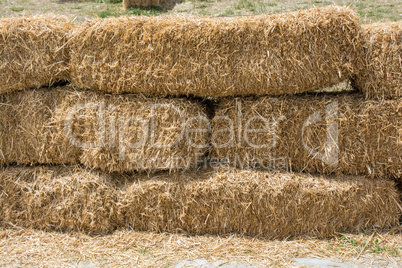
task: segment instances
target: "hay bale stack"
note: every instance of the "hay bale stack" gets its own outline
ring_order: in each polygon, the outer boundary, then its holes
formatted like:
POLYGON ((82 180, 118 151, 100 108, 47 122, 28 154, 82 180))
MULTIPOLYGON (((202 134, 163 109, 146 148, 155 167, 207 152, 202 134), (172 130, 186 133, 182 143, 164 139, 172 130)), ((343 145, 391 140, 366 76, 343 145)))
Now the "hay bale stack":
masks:
POLYGON ((119 228, 129 228, 135 230, 163 232, 186 232, 192 234, 213 234, 238 233, 273 238, 283 238, 291 236, 308 235, 323 237, 330 237, 336 232, 355 232, 387 229, 398 226, 398 221, 401 214, 397 202, 398 194, 394 182, 382 179, 372 180, 362 177, 327 177, 288 173, 232 170, 204 170, 181 173, 160 172, 150 176, 138 174, 132 175, 122 175, 102 173, 78 168, 55 167, 49 168, 38 167, 34 168, 9 168, 0 172, 0 217, 2 225, 11 224, 49 230, 78 230, 93 233, 107 233, 119 228))
POLYGON ((47 85, 51 85, 56 82, 69 79, 68 65, 69 57, 69 50, 68 43, 69 33, 73 25, 68 17, 51 15, 42 15, 38 16, 15 18, 0 18, 0 93, 24 89, 37 88, 47 85))
POLYGON ((275 95, 308 91, 328 86, 347 79, 349 75, 357 71, 354 66, 359 66, 355 61, 361 59, 360 35, 361 28, 358 17, 351 9, 340 7, 324 7, 281 14, 225 18, 195 18, 176 16, 140 17, 131 18, 123 17, 92 21, 74 33, 71 44, 71 74, 73 83, 80 88, 98 90, 117 93, 126 92, 163 96, 172 95, 192 95, 204 97, 214 97, 257 94, 268 94, 275 95))
POLYGON ((78 163, 108 171, 123 171, 144 170, 149 171, 161 169, 176 170, 195 166, 209 146, 209 124, 202 104, 183 99, 168 99, 148 98, 132 95, 107 95, 98 92, 76 91, 70 87, 61 87, 51 90, 24 91, 0 95, 0 130, 2 134, 0 141, 0 164, 9 164, 13 163, 26 164, 48 163, 53 164, 78 163))
POLYGON ((362 70, 354 78, 352 82, 353 86, 363 91, 368 98, 400 98, 402 94, 402 21, 397 22, 377 23, 363 26, 363 38, 364 62, 362 70))
POLYGON ((21 164, 55 164, 78 163, 80 153, 79 148, 73 147, 63 133, 63 126, 54 122, 54 114, 57 108, 61 104, 68 93, 62 87, 50 90, 30 90, 8 93, 0 95, 0 164, 5 165, 14 163, 21 164))
POLYGON ((383 101, 367 100, 360 94, 323 94, 317 95, 249 98, 245 99, 235 98, 229 98, 222 101, 219 105, 212 123, 212 147, 210 156, 214 161, 224 162, 237 167, 256 167, 272 169, 283 169, 297 172, 302 171, 321 174, 340 173, 354 175, 366 175, 372 177, 387 177, 402 178, 402 144, 401 140, 402 126, 402 105, 400 101, 394 100, 383 101))

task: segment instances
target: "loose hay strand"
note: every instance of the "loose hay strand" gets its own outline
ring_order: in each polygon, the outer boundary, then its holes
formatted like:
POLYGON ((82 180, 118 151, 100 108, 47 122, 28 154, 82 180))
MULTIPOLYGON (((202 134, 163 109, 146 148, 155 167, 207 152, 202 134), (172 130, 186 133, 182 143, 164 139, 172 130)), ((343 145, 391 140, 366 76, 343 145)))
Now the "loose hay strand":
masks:
POLYGON ((360 34, 361 28, 358 17, 351 9, 333 6, 303 10, 281 14, 225 18, 197 18, 177 16, 137 17, 123 17, 100 20, 93 20, 74 32, 71 44, 71 62, 70 67, 72 82, 78 87, 116 93, 126 92, 160 96, 175 95, 191 95, 205 97, 214 97, 257 94, 268 94, 275 95, 296 93, 308 91, 329 86, 345 80, 361 65, 356 62, 361 58, 360 34))
POLYGON ((190 234, 220 234, 233 233, 280 239, 292 236, 309 235, 321 237, 331 237, 337 232, 380 231, 398 227, 401 214, 397 203, 398 193, 394 182, 380 179, 372 180, 363 177, 337 176, 327 177, 293 173, 240 170, 204 170, 175 173, 161 172, 150 175, 140 174, 111 174, 74 167, 47 167, 25 168, 5 168, 0 174, 1 189, 0 196, 0 216, 2 225, 23 226, 45 230, 72 231, 81 231, 92 234, 102 234, 109 233, 117 229, 130 229, 138 231, 169 232, 184 232, 190 234))

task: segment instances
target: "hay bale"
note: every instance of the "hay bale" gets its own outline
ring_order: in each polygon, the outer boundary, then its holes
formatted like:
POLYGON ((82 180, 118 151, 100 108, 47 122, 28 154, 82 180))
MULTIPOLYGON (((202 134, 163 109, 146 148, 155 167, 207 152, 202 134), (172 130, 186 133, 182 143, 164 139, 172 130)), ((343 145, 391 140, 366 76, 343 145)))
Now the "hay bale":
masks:
POLYGON ((363 69, 353 78, 352 85, 356 88, 362 90, 368 98, 400 98, 402 94, 402 21, 397 22, 377 23, 363 26, 363 40, 364 59, 363 69))
POLYGON ((44 15, 17 18, 0 18, 0 93, 31 88, 37 88, 47 85, 51 85, 56 82, 69 79, 68 65, 69 57, 69 50, 68 43, 69 33, 73 26, 70 19, 63 16, 45 15, 44 15))
POLYGON ((245 99, 235 98, 229 98, 222 101, 218 106, 215 117, 212 123, 212 146, 210 156, 213 160, 239 167, 255 167, 325 174, 336 173, 355 175, 365 175, 373 177, 387 177, 402 178, 402 144, 401 140, 402 126, 402 105, 400 101, 394 100, 383 101, 367 100, 360 94, 323 94, 317 95, 250 98, 245 99))
POLYGON ((2 224, 12 224, 46 230, 71 231, 75 230, 91 233, 98 233, 109 232, 112 225, 112 221, 109 217, 112 206, 115 202, 114 193, 114 189, 111 185, 108 179, 91 175, 89 172, 84 172, 77 168, 53 168, 38 167, 34 168, 11 168, 5 169, 0 172, 1 189, 0 198, 1 208, 0 217, 2 224))
POLYGON ((95 167, 105 171, 112 172, 167 170, 171 171, 195 167, 201 161, 210 144, 210 126, 204 107, 199 103, 185 99, 171 99, 149 98, 133 95, 106 95, 95 92, 81 92, 75 96, 68 96, 75 103, 74 107, 67 101, 58 111, 58 117, 68 121, 73 122, 71 130, 79 129, 74 136, 77 137, 78 145, 82 150, 80 158, 81 163, 88 167, 95 167), (76 111, 77 103, 84 103, 80 114, 76 111))
POLYGON ((126 9, 127 9, 131 7, 143 7, 160 6, 162 1, 163 0, 123 0, 123 8, 126 9))
POLYGON ((80 153, 79 149, 71 145, 68 139, 63 134, 63 125, 54 123, 54 114, 57 108, 61 104, 68 93, 62 87, 50 90, 30 90, 8 93, 0 95, 0 165, 6 165, 14 163, 31 165, 38 164, 55 164, 78 163, 80 153))
POLYGON ((125 171, 142 170, 151 171, 157 169, 174 170, 187 168, 195 166, 209 146, 209 124, 203 106, 199 103, 183 99, 162 99, 131 95, 106 95, 102 93, 89 91, 79 92, 70 87, 63 87, 51 90, 24 91, 0 95, 0 130, 2 134, 0 141, 0 164, 18 163, 23 164, 49 163, 54 164, 78 163, 108 171, 125 171))
POLYGON ((234 233, 254 235, 270 238, 285 238, 290 236, 309 235, 329 238, 337 232, 353 233, 363 231, 384 230, 398 226, 401 213, 397 203, 398 193, 394 182, 382 179, 372 180, 363 177, 337 176, 328 177, 289 173, 236 170, 204 170, 176 173, 160 172, 149 176, 141 174, 127 175, 110 174, 73 167, 38 167, 34 168, 8 168, 0 172, 0 213, 1 225, 27 226, 40 229, 65 231, 78 230, 94 234, 111 232, 116 229, 127 228, 139 231, 174 232, 186 232, 190 234, 217 234, 234 233))
POLYGON ((360 39, 359 35, 361 28, 358 17, 351 9, 340 7, 324 7, 281 14, 239 17, 213 18, 199 18, 176 16, 138 17, 124 17, 101 20, 93 20, 73 34, 71 46, 71 63, 70 67, 72 80, 76 87, 117 93, 126 92, 163 96, 172 95, 192 95, 205 97, 210 96, 214 97, 256 94, 268 94, 275 95, 308 91, 329 86, 347 79, 349 75, 357 71, 354 66, 359 66, 355 61, 361 59, 360 39))

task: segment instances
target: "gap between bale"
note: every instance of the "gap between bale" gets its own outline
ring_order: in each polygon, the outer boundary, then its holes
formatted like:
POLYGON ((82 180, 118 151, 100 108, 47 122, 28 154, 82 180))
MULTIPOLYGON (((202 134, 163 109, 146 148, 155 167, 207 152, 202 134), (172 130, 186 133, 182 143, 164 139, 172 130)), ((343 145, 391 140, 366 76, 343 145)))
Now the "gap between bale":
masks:
POLYGON ((190 95, 204 97, 214 97, 257 94, 269 94, 276 95, 303 92, 326 87, 344 81, 359 68, 361 57, 360 35, 361 27, 357 13, 347 8, 334 6, 303 10, 281 14, 225 18, 197 18, 177 16, 140 17, 131 18, 124 17, 90 21, 75 31, 72 37, 70 70, 72 81, 77 87, 116 93, 126 92, 160 96, 175 95, 190 95))
POLYGON ((365 100, 361 94, 319 94, 317 95, 247 98, 226 98, 219 103, 212 124, 212 146, 210 158, 214 161, 238 167, 255 167, 326 174, 335 173, 355 175, 366 175, 370 177, 388 177, 401 179, 402 167, 402 144, 401 140, 402 122, 402 106, 398 100, 377 101, 373 100, 365 100))
POLYGON ((175 173, 161 172, 150 175, 132 174, 110 174, 87 170, 77 167, 47 167, 25 168, 4 168, 0 173, 0 217, 2 225, 24 226, 46 230, 71 231, 82 231, 92 234, 108 233, 118 229, 130 229, 138 231, 173 232, 183 232, 191 234, 214 234, 237 233, 272 238, 285 238, 290 236, 309 235, 328 238, 338 232, 380 231, 400 226, 398 222, 401 212, 397 204, 398 193, 394 182, 387 180, 371 180, 363 177, 341 176, 324 177, 293 173, 234 170, 203 170, 175 173))
POLYGON ((364 53, 363 62, 363 67, 357 75, 352 79, 352 85, 365 93, 366 97, 382 99, 400 98, 402 94, 402 21, 397 22, 391 22, 363 25, 362 43, 364 53))
POLYGON ((164 99, 130 95, 108 95, 98 92, 76 91, 71 87, 63 87, 51 90, 24 91, 0 95, 0 128, 2 135, 0 142, 0 163, 4 165, 13 163, 24 164, 54 164, 81 163, 92 168, 99 168, 106 171, 130 171, 175 170, 193 167, 202 159, 209 145, 210 135, 209 122, 203 106, 199 102, 183 99, 164 99))
POLYGON ((70 36, 70 32, 74 26, 70 19, 64 16, 46 15, 31 16, 19 18, 0 18, 0 93, 33 88, 37 88, 54 84, 61 80, 69 80, 69 73, 68 68, 70 48, 68 42, 70 36))

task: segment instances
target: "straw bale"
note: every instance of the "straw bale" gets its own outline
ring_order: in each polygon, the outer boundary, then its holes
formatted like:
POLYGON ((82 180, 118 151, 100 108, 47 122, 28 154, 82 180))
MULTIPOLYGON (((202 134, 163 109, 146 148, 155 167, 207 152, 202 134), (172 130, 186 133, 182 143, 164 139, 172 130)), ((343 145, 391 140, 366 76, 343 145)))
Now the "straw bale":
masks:
POLYGON ((68 65, 69 57, 69 49, 68 44, 69 33, 73 26, 70 20, 66 17, 58 15, 43 15, 15 18, 0 18, 0 93, 31 88, 38 88, 45 85, 51 85, 56 82, 69 79, 68 65))
POLYGON ((363 91, 368 98, 400 98, 402 94, 402 21, 397 22, 377 23, 363 26, 363 32, 362 36, 363 40, 364 61, 363 68, 354 78, 352 82, 353 86, 363 91))
POLYGON ((89 167, 95 167, 110 172, 168 170, 172 171, 194 167, 201 161, 206 151, 209 147, 210 135, 209 121, 204 108, 200 103, 185 99, 171 99, 149 98, 133 95, 106 95, 96 92, 81 92, 74 96, 69 97, 76 103, 77 99, 86 104, 81 114, 73 110, 74 117, 69 117, 72 105, 68 102, 58 110, 59 117, 65 121, 73 119, 79 131, 78 144, 83 152, 80 158, 81 163, 89 167))
POLYGON ((68 139, 63 134, 63 126, 53 122, 55 112, 66 96, 67 92, 62 87, 50 90, 30 90, 7 93, 0 95, 0 164, 5 165, 14 163, 23 164, 53 164, 74 163, 78 162, 80 153, 79 149, 71 145, 68 139))
POLYGON ((402 179, 402 144, 401 140, 402 126, 402 103, 397 100, 388 100, 384 101, 366 100, 361 94, 323 94, 315 95, 249 98, 245 99, 237 98, 229 98, 222 100, 217 109, 212 124, 212 146, 210 157, 213 161, 240 167, 255 167, 271 169, 281 169, 299 172, 303 171, 322 174, 339 173, 353 175, 366 175, 372 177, 392 177, 402 179))
POLYGON ((236 170, 204 170, 175 173, 159 172, 149 176, 142 174, 124 175, 104 173, 73 167, 51 167, 21 168, 5 168, 0 174, 0 184, 2 188, 0 195, 0 217, 2 225, 26 226, 47 230, 80 230, 93 234, 111 232, 116 229, 128 229, 137 231, 184 232, 191 234, 214 234, 237 233, 272 238, 283 238, 291 236, 310 235, 321 237, 330 237, 336 232, 380 231, 398 226, 401 213, 397 203, 398 193, 393 181, 381 179, 371 180, 363 177, 339 176, 326 177, 292 173, 236 170))
POLYGON ((108 171, 152 170, 157 169, 176 170, 195 166, 209 146, 209 122, 206 116, 204 107, 199 103, 184 99, 167 99, 149 98, 133 95, 107 95, 98 92, 76 91, 71 87, 62 87, 55 89, 18 92, 0 95, 0 130, 2 134, 0 141, 0 164, 18 163, 23 164, 51 163, 49 164, 78 163, 108 171))
POLYGON ((72 39, 70 68, 72 81, 77 87, 119 93, 124 92, 139 93, 162 96, 175 95, 213 96, 213 97, 256 94, 270 94, 275 95, 308 91, 329 86, 347 79, 349 75, 357 71, 355 61, 361 59, 360 34, 361 29, 358 16, 350 9, 342 7, 323 7, 281 14, 238 17, 214 18, 200 18, 177 16, 135 17, 123 17, 92 21, 74 32, 72 39))
POLYGON ((156 6, 160 6, 162 1, 163 0, 123 0, 123 8, 126 9, 127 9, 131 7, 143 7, 156 6))
POLYGON ((107 179, 101 177, 91 176, 91 174, 74 169, 62 169, 38 167, 36 168, 12 168, 6 169, 0 174, 2 187, 1 196, 1 210, 0 217, 3 223, 12 223, 16 225, 49 230, 69 231, 74 230, 92 233, 100 233, 109 231, 112 224, 109 216, 112 206, 115 202, 113 194, 113 189, 107 179))

